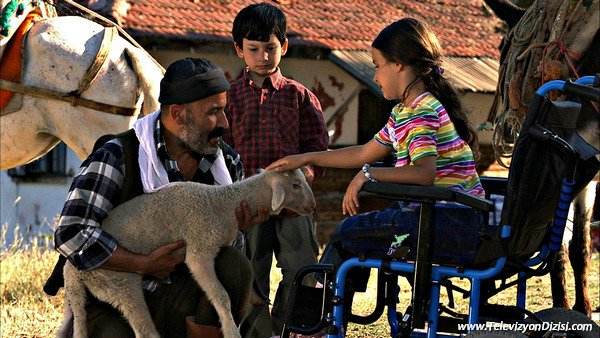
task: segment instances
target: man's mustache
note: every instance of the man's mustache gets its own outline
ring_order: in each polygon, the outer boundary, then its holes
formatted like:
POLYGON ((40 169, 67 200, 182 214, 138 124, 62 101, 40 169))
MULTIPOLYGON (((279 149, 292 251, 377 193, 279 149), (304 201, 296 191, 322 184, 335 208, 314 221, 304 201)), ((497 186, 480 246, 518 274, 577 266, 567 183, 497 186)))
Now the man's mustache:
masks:
POLYGON ((226 132, 226 128, 222 127, 217 127, 210 131, 207 138, 210 140, 210 139, 218 137, 222 137, 225 133, 226 132))

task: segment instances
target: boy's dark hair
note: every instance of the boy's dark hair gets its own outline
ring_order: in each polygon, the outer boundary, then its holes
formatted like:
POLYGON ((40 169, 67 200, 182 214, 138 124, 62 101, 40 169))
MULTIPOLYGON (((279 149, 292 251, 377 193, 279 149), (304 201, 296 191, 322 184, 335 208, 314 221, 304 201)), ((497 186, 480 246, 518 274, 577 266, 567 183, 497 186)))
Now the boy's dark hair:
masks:
POLYGON ((269 41, 271 34, 275 35, 282 45, 286 39, 286 16, 278 7, 262 2, 264 3, 252 4, 242 9, 236 16, 233 23, 232 33, 234 41, 240 48, 243 48, 243 39, 265 42, 269 41))

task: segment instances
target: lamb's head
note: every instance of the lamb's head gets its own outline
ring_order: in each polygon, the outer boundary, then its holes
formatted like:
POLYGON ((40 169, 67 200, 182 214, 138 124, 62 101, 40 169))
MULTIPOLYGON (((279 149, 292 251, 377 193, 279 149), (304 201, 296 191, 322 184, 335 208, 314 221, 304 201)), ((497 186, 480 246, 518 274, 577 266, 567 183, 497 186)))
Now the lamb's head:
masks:
POLYGON ((316 209, 316 203, 312 191, 300 169, 295 170, 282 172, 276 172, 273 170, 263 173, 266 177, 272 190, 271 213, 278 214, 282 209, 286 208, 296 212, 301 215, 313 214, 316 209))

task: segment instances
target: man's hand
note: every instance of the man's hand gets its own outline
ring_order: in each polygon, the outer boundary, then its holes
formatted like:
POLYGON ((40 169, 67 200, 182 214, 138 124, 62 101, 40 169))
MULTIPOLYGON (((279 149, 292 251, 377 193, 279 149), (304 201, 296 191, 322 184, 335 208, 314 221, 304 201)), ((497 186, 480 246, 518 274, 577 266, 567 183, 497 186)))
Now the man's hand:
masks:
POLYGON ((143 269, 142 274, 154 276, 160 279, 163 278, 168 277, 170 273, 174 270, 176 266, 184 262, 185 258, 184 255, 172 255, 172 252, 178 249, 185 247, 185 241, 178 241, 161 246, 149 253, 146 257, 146 263, 143 269))
POLYGON ((256 214, 252 215, 249 207, 247 202, 243 201, 240 206, 236 210, 236 215, 238 223, 238 228, 242 231, 246 231, 250 227, 257 224, 261 223, 265 221, 269 218, 270 214, 270 209, 267 207, 259 207, 256 214))

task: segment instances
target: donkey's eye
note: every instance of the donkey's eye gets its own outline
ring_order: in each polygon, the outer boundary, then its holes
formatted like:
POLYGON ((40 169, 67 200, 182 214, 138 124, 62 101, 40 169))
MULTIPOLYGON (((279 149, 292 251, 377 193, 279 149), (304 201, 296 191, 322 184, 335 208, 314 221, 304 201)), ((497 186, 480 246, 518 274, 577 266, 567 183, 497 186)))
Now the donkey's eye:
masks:
POLYGON ((293 183, 292 186, 294 189, 300 189, 301 185, 298 183, 293 183))

